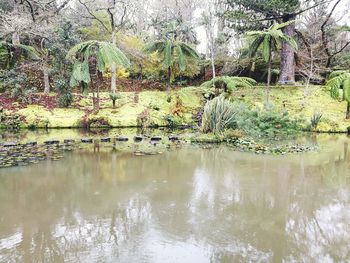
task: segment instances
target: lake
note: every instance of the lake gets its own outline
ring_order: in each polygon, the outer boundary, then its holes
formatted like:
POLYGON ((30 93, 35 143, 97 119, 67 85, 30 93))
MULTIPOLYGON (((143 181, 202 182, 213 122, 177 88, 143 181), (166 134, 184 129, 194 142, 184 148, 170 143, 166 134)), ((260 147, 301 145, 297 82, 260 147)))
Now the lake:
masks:
MULTIPOLYGON (((188 144, 169 148, 161 146, 156 150, 158 154, 137 156, 131 151, 116 150, 108 144, 89 145, 65 153, 59 161, 45 160, 36 164, 0 169, 0 262, 350 262, 350 150, 348 146, 350 139, 345 135, 306 135, 297 139, 320 146, 318 152, 314 152, 277 156, 238 152, 224 145, 213 145, 209 147, 188 144)), ((2 140, 16 139, 41 140, 48 138, 58 138, 97 136, 72 130, 57 130, 48 132, 25 132, 15 135, 9 133, 3 134, 2 140)), ((117 130, 101 135, 108 136, 123 134, 123 130, 117 130)), ((141 132, 130 128, 129 136, 141 132)), ((160 131, 151 131, 156 135, 160 131)))

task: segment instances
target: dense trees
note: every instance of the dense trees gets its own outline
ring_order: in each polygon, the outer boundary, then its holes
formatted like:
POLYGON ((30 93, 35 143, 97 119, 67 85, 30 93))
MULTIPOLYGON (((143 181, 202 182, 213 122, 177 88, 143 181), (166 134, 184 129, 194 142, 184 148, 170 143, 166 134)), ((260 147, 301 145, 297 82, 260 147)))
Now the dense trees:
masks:
POLYGON ((314 83, 324 83, 332 69, 348 69, 350 61, 350 37, 348 17, 340 11, 346 8, 346 0, 317 0, 313 1, 297 0, 222 0, 193 1, 187 0, 177 1, 155 0, 130 1, 118 0, 71 0, 51 1, 43 0, 7 1, 1 0, 0 5, 0 40, 7 45, 14 45, 9 49, 1 49, 0 58, 4 58, 6 52, 11 51, 8 55, 19 58, 6 65, 12 67, 14 71, 25 72, 39 80, 40 84, 33 85, 46 92, 56 91, 55 80, 68 79, 73 65, 65 59, 68 50, 78 43, 88 41, 98 41, 107 42, 120 49, 131 62, 132 66, 126 70, 122 65, 118 66, 113 63, 105 68, 103 76, 111 82, 110 89, 113 94, 117 89, 117 77, 127 77, 139 80, 144 79, 175 84, 196 84, 201 80, 207 80, 223 75, 238 75, 257 78, 258 81, 264 81, 266 69, 268 69, 267 87, 271 84, 271 71, 278 72, 275 66, 279 65, 279 83, 286 84, 302 81, 314 83), (36 52, 38 58, 34 61, 24 60, 18 45, 32 47, 36 52), (255 31, 251 35, 255 40, 245 38, 248 31, 255 31), (272 28, 277 24, 285 25, 277 30, 272 28), (298 42, 299 50, 294 48, 298 42), (251 57, 252 52, 257 56, 251 57))

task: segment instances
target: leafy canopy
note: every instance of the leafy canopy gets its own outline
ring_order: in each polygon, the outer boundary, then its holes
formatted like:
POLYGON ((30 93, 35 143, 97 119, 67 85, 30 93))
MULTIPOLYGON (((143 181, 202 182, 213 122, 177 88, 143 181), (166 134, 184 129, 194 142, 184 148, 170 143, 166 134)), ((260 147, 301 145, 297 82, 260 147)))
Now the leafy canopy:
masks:
POLYGON ((198 59, 199 57, 196 51, 189 45, 183 42, 170 39, 167 38, 155 41, 146 46, 145 51, 151 53, 158 52, 161 56, 164 64, 167 68, 172 67, 174 63, 178 64, 181 71, 185 71, 187 63, 189 59, 198 59))
POLYGON ((16 62, 20 59, 21 55, 23 55, 28 58, 35 60, 41 59, 39 54, 34 47, 26 45, 20 44, 15 45, 7 42, 5 41, 0 41, 0 68, 8 68, 13 67, 16 62), (17 50, 21 51, 19 53, 15 52, 17 50))
POLYGON ((336 70, 338 71, 333 71, 330 75, 329 79, 326 83, 326 85, 330 90, 331 97, 335 99, 342 99, 350 103, 350 71, 342 70, 336 70), (341 97, 341 90, 343 94, 342 98, 341 97))
POLYGON ((71 86, 76 86, 80 80, 87 85, 91 82, 90 71, 90 67, 89 69, 90 62, 95 61, 97 70, 103 73, 107 70, 108 66, 110 66, 114 63, 118 66, 129 67, 130 63, 128 59, 122 51, 116 46, 111 43, 101 41, 91 40, 78 44, 71 49, 70 49, 66 58, 74 62, 73 70, 70 83, 71 86))
POLYGON ((249 49, 249 54, 251 57, 255 56, 260 46, 262 46, 262 56, 266 63, 270 60, 271 51, 281 49, 281 43, 284 41, 294 49, 297 50, 297 45, 296 41, 292 38, 284 34, 281 29, 285 27, 294 22, 295 21, 289 21, 281 24, 276 23, 265 30, 259 31, 253 31, 247 32, 247 36, 252 38, 253 41, 249 49))

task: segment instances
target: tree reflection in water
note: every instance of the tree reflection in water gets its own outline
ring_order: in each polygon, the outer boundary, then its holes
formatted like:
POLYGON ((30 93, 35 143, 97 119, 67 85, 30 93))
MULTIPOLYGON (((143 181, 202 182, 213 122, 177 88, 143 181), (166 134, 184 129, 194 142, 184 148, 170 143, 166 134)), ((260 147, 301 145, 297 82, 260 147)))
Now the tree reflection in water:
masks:
POLYGON ((129 262, 131 258, 136 262, 221 262, 244 261, 276 262, 303 261, 319 262, 326 261, 349 261, 350 223, 350 156, 348 152, 348 139, 341 137, 328 141, 323 137, 313 138, 314 143, 327 146, 327 150, 317 153, 283 156, 264 156, 235 152, 223 146, 204 149, 189 147, 154 156, 136 156, 96 145, 74 153, 68 153, 65 159, 59 162, 47 161, 34 166, 12 168, 0 171, 0 262, 7 262, 129 262))

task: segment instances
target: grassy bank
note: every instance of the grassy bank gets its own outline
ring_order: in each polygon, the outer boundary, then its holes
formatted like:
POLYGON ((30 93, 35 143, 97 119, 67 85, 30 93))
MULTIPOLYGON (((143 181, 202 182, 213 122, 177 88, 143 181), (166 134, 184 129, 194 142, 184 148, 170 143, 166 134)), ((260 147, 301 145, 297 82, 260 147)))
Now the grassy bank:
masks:
MULTIPOLYGON (((1 123, 2 128, 6 126, 9 116, 17 116, 21 128, 65 128, 88 127, 146 127, 192 125, 196 123, 195 116, 204 103, 203 97, 200 88, 189 88, 173 91, 169 94, 161 91, 121 92, 121 98, 117 100, 115 109, 108 93, 101 93, 101 109, 97 112, 93 110, 91 95, 85 97, 79 94, 74 95, 74 101, 70 108, 61 108, 46 105, 38 99, 31 105, 26 105, 15 102, 2 103, 3 116, 1 123)), ((314 113, 319 112, 323 114, 322 118, 316 130, 320 132, 346 132, 350 124, 350 120, 345 119, 346 103, 333 100, 326 89, 320 86, 312 86, 305 92, 304 87, 272 87, 270 98, 271 103, 278 109, 282 111, 288 111, 290 118, 301 119, 304 128, 307 128, 314 113)), ((253 89, 240 89, 232 93, 232 100, 243 102, 252 107, 263 107, 265 99, 265 87, 257 87, 253 89)), ((43 94, 38 94, 39 99, 43 94)), ((0 97, 5 97, 3 93, 0 97)))

